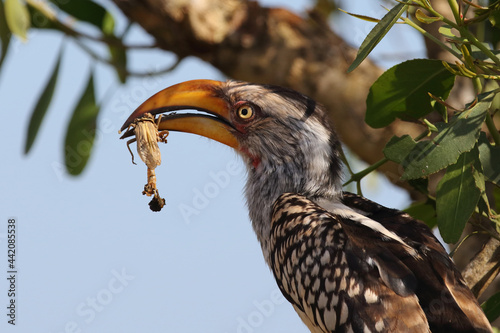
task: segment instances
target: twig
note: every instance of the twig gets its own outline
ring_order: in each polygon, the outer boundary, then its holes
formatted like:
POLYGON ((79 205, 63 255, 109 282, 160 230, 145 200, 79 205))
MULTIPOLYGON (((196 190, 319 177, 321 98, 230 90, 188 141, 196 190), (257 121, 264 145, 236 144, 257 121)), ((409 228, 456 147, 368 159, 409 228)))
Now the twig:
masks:
POLYGON ((176 68, 181 62, 184 58, 178 58, 175 63, 164 68, 156 71, 140 72, 136 72, 130 71, 120 66, 113 62, 109 59, 102 57, 96 53, 89 47, 84 43, 78 39, 74 39, 75 43, 91 57, 95 60, 109 65, 115 68, 124 72, 127 76, 136 77, 145 77, 155 75, 159 75, 164 74, 170 72, 176 68))

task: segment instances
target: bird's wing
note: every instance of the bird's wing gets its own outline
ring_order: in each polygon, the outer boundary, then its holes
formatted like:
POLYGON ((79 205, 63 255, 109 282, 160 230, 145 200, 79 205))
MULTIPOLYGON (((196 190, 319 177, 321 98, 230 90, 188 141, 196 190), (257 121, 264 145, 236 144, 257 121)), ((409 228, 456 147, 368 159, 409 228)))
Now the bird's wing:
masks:
MULTIPOLYGON (((364 212, 371 219, 376 221, 401 238, 404 242, 417 251, 418 256, 409 256, 404 252, 391 247, 391 251, 413 274, 418 282, 415 291, 420 303, 426 314, 432 331, 439 332, 491 332, 491 327, 470 289, 466 285, 460 273, 443 247, 425 224, 400 211, 387 208, 357 195, 345 192, 343 198, 343 203, 350 208, 364 212)), ((359 243, 369 243, 367 237, 376 237, 376 235, 369 236, 369 230, 358 225, 342 225, 353 241, 359 243)))
POLYGON ((303 196, 295 194, 284 194, 275 202, 272 220, 270 251, 271 266, 277 282, 285 297, 292 303, 302 319, 313 332, 340 332, 344 331, 363 332, 429 332, 427 321, 414 292, 416 283, 414 275, 396 256, 389 247, 403 246, 389 237, 384 241, 380 241, 380 234, 367 236, 364 240, 371 244, 359 244, 360 238, 353 239, 351 233, 355 231, 357 222, 330 213, 303 196), (344 224, 355 226, 346 232, 344 224))

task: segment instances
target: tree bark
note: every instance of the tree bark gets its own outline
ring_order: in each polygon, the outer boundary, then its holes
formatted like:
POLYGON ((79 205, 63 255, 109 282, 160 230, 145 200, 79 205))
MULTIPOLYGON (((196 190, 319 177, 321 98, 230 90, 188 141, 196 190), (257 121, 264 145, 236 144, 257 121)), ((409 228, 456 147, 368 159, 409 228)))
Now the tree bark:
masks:
POLYGON ((500 241, 493 238, 490 238, 489 240, 473 259, 466 267, 463 271, 463 276, 466 282, 476 296, 479 297, 484 292, 497 276, 500 271, 500 241))
MULTIPOLYGON (((325 105, 330 114, 331 121, 346 146, 370 165, 383 157, 383 148, 392 135, 409 134, 416 137, 423 129, 415 125, 398 121, 383 129, 373 129, 364 123, 365 101, 370 87, 383 71, 368 59, 352 73, 347 74, 348 67, 356 55, 356 51, 331 30, 329 26, 317 15, 310 13, 304 18, 283 9, 261 7, 258 2, 239 0, 202 0, 194 2, 185 0, 113 0, 131 20, 139 24, 154 37, 161 48, 175 53, 180 57, 195 56, 211 64, 232 79, 261 83, 275 84, 289 87, 308 95, 325 105)), ((402 173, 400 166, 388 162, 381 169, 393 183, 404 186, 399 180, 402 173)))

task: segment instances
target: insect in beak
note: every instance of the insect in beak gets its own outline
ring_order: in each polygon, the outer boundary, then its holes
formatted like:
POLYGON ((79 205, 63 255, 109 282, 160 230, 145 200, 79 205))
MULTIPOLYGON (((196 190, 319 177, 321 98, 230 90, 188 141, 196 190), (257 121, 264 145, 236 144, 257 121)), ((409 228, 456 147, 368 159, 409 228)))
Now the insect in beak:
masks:
POLYGON ((156 185, 156 181, 155 168, 161 164, 161 155, 158 142, 167 143, 166 137, 170 134, 167 130, 158 131, 158 126, 162 116, 161 114, 157 119, 150 113, 145 113, 144 115, 134 120, 122 137, 123 138, 135 135, 135 137, 127 141, 127 147, 132 157, 132 163, 134 163, 134 156, 130 147, 131 143, 136 142, 138 155, 147 167, 147 182, 142 193, 148 196, 153 196, 149 206, 152 211, 160 211, 165 204, 165 200, 159 196, 159 192, 156 185))

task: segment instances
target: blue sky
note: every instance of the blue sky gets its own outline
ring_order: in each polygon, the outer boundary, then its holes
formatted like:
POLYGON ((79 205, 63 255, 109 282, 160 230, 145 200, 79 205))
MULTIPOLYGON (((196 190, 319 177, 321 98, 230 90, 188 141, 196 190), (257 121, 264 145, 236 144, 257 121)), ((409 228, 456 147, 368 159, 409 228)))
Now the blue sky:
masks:
MULTIPOLYGON (((101 64, 95 68, 97 97, 100 101, 110 88, 117 87, 105 104, 99 116, 99 128, 92 156, 83 174, 75 179, 64 171, 63 142, 70 113, 83 89, 91 67, 88 58, 72 43, 67 43, 54 99, 30 154, 26 156, 22 154, 30 114, 36 100, 53 67, 61 42, 60 36, 51 32, 32 31, 28 43, 13 42, 0 76, 0 107, 3 118, 1 149, 3 153, 0 182, 0 271, 7 277, 6 231, 8 218, 15 218, 17 227, 17 316, 15 329, 7 323, 8 286, 6 278, 0 279, 0 331, 5 332, 164 332, 307 332, 306 328, 280 293, 269 270, 266 266, 248 218, 243 195, 245 175, 243 164, 231 149, 208 139, 181 133, 171 133, 167 145, 161 146, 163 164, 157 169, 158 187, 167 204, 160 213, 150 212, 148 205, 149 199, 141 194, 146 178, 146 167, 141 163, 133 165, 124 141, 116 134, 128 114, 146 98, 169 85, 196 78, 225 79, 217 70, 194 58, 188 58, 173 72, 158 78, 131 79, 125 86, 116 86, 114 73, 101 64)), ((393 207, 404 208, 408 203, 407 197, 391 187, 382 178, 370 178, 364 185, 364 195, 393 207)), ((389 35, 389 41, 377 51, 379 60, 389 53, 404 49, 408 57, 422 56, 421 40, 398 27, 398 32, 389 35)), ((130 66, 135 69, 149 70, 171 64, 176 59, 165 51, 134 52, 130 66)), ((372 25, 345 16, 334 23, 336 30, 354 45, 359 45, 372 25), (350 27, 348 33, 341 32, 348 23, 350 27)), ((304 11, 307 1, 266 0, 267 5, 287 7, 298 12, 304 11)), ((386 11, 378 6, 349 8, 367 15, 381 16, 386 11)), ((152 40, 138 27, 134 27, 129 41, 145 43, 152 40)), ((381 63, 385 66, 404 60, 395 58, 381 63)))

